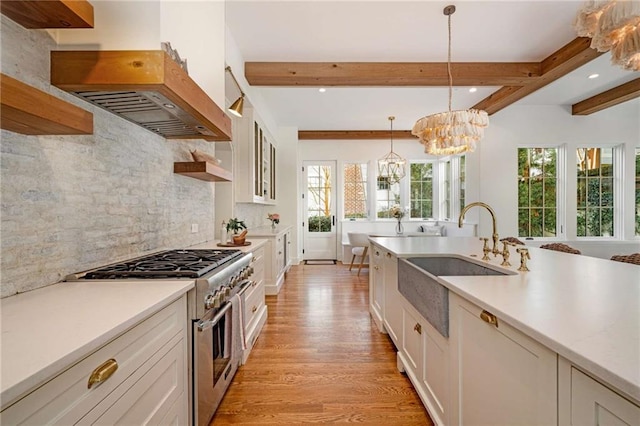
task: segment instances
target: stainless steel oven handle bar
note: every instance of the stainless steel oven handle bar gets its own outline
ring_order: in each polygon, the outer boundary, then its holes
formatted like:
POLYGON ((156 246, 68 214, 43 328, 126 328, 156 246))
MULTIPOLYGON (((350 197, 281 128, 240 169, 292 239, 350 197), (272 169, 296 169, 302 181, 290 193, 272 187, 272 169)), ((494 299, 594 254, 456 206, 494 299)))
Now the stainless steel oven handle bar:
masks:
POLYGON ((211 320, 201 321, 196 324, 198 331, 202 332, 213 327, 226 313, 231 307, 231 303, 227 302, 215 316, 211 320))

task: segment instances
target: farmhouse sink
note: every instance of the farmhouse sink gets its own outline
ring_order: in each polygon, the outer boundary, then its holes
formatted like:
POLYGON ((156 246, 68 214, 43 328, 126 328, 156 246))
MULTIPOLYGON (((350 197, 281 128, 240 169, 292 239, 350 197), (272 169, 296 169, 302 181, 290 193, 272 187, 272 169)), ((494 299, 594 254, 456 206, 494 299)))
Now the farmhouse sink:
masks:
POLYGON ((449 316, 448 289, 438 282, 438 276, 476 276, 499 275, 515 275, 515 272, 494 269, 486 266, 463 258, 448 256, 431 256, 399 259, 398 266, 398 288, 400 292, 414 307, 443 337, 449 337, 449 316))

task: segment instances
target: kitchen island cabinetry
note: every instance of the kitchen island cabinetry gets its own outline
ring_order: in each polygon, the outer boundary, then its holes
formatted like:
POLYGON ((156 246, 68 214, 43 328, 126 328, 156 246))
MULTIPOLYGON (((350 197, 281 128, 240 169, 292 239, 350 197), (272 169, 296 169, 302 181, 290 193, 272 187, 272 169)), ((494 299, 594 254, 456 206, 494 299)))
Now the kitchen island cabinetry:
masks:
POLYGON ((583 372, 567 360, 561 357, 558 364, 558 372, 559 376, 558 387, 560 405, 559 416, 559 426, 571 425, 577 426, 582 425, 640 425, 640 407, 611 389, 583 372))
POLYGON ((278 294, 284 283, 285 274, 290 268, 292 261, 290 256, 291 234, 291 226, 281 226, 272 231, 271 227, 262 227, 250 229, 249 234, 251 238, 258 238, 267 240, 265 247, 264 257, 265 261, 265 285, 264 287, 266 295, 273 295, 278 294))
POLYGON ((369 309, 372 317, 380 332, 386 332, 384 325, 384 271, 383 254, 382 249, 373 245, 370 248, 370 262, 369 289, 370 298, 369 309))
POLYGON ((178 299, 68 368, 64 369, 56 376, 3 410, 0 417, 4 424, 91 424, 95 423, 114 424, 184 424, 188 422, 186 296, 182 296, 178 299), (90 378, 98 378, 94 385, 90 378))
POLYGON ((264 204, 276 204, 276 146, 274 138, 270 135, 255 109, 249 107, 244 110, 243 118, 233 118, 234 145, 236 150, 235 161, 235 188, 236 202, 240 202, 264 204))
POLYGON ((480 317, 495 318, 492 314, 450 292, 449 296, 450 310, 450 325, 451 365, 457 366, 452 370, 453 401, 452 424, 557 424, 557 355, 546 347, 522 334, 498 318, 495 324, 486 322, 480 317))
MULTIPOLYGON (((440 275, 435 280, 448 291, 449 338, 443 337, 401 293, 403 323, 398 356, 400 370, 405 370, 434 422, 439 425, 484 424, 544 424, 577 425, 593 424, 640 425, 640 293, 637 283, 637 266, 530 247, 529 272, 517 272, 518 264, 505 268, 498 266, 499 259, 483 262, 473 257, 482 252, 481 242, 470 238, 393 238, 371 237, 372 250, 387 251, 396 258, 435 257, 452 257, 501 272, 506 275, 440 275)), ((383 282, 385 298, 378 298, 372 285, 375 275, 373 270, 370 285, 370 312, 377 323, 376 312, 381 312, 387 330, 392 309, 389 301, 391 273, 383 282)))

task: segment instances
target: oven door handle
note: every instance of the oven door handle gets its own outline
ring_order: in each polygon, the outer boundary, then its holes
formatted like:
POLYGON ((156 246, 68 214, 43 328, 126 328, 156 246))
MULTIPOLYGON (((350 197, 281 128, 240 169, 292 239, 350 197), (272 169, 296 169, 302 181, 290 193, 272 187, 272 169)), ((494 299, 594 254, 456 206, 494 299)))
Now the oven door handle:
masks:
POLYGON ((219 312, 210 320, 202 320, 196 323, 197 330, 201 332, 211 328, 222 318, 231 307, 231 303, 227 302, 219 312))

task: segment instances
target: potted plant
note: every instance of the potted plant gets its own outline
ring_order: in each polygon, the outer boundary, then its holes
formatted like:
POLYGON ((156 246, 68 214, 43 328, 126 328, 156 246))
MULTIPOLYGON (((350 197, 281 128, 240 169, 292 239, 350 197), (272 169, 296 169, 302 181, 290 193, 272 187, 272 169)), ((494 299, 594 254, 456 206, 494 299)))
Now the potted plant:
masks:
POLYGON ((226 226, 227 231, 233 231, 233 240, 234 244, 239 245, 244 245, 247 232, 247 228, 244 221, 240 220, 236 218, 231 218, 226 226), (238 234, 240 230, 244 230, 242 233, 238 234))

